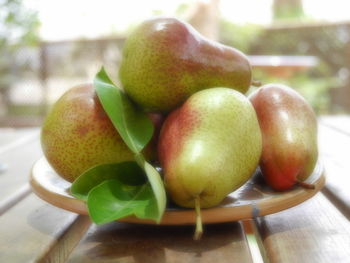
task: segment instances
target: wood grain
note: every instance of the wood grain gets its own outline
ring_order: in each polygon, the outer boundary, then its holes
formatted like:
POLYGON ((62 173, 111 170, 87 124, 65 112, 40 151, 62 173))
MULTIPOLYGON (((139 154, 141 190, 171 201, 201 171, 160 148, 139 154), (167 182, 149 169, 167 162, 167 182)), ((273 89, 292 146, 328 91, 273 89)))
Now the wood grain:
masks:
MULTIPOLYGON (((67 231, 71 225, 76 220, 77 215, 54 207, 42 201, 32 194, 26 198, 8 211, 0 217, 0 262, 9 262, 13 263, 20 262, 31 262, 36 261, 49 253, 55 246, 60 239, 67 231)), ((72 248, 64 248, 69 251, 72 248)), ((81 233, 76 233, 82 235, 81 233)))
POLYGON ((324 126, 328 126, 328 127, 338 131, 339 132, 346 134, 350 136, 350 116, 348 115, 338 115, 334 116, 323 116, 320 118, 319 119, 319 123, 324 126))
POLYGON ((37 129, 34 135, 36 136, 30 136, 30 140, 22 140, 18 138, 23 143, 15 143, 15 147, 7 147, 6 151, 2 151, 0 155, 0 162, 7 165, 7 170, 0 175, 0 185, 7 186, 1 188, 0 195, 0 202, 4 200, 10 196, 26 184, 28 183, 29 172, 35 160, 37 160, 42 154, 39 139, 39 132, 37 129))
POLYGON ((260 233, 269 258, 272 263, 276 262, 291 263, 297 262, 300 263, 310 263, 349 262, 350 254, 350 225, 348 221, 330 202, 324 195, 318 194, 317 196, 298 206, 276 214, 263 217, 258 220, 260 233))
POLYGON ((31 189, 29 185, 30 184, 25 184, 16 191, 0 202, 0 216, 13 206, 23 199, 28 195, 31 193, 31 189))
POLYGON ((59 237, 59 239, 55 241, 54 245, 51 247, 49 251, 41 256, 36 260, 38 263, 43 262, 57 263, 66 262, 69 255, 75 247, 79 242, 82 237, 88 229, 91 224, 91 219, 87 216, 82 216, 80 215, 72 224, 63 235, 59 237))
POLYGON ((23 142, 29 139, 34 135, 36 136, 36 135, 39 131, 39 129, 37 128, 17 129, 11 128, 0 128, 0 154, 3 152, 8 150, 14 147, 17 143, 14 142, 23 142))
POLYGON ((349 158, 348 158, 350 151, 350 135, 344 134, 343 132, 339 132, 339 128, 338 130, 331 127, 320 124, 319 127, 319 147, 320 153, 323 158, 331 158, 336 160, 339 165, 347 165, 349 158))
POLYGON ((242 220, 241 222, 250 252, 254 263, 267 263, 269 262, 264 245, 263 244, 258 228, 257 229, 256 219, 250 219, 246 220, 242 220))
POLYGON ((319 132, 319 146, 321 159, 325 168, 326 178, 326 186, 323 191, 342 212, 350 219, 350 175, 349 177, 350 169, 350 164, 349 160, 350 152, 350 136, 338 130, 342 128, 336 129, 328 126, 320 125, 319 132))
POLYGON ((222 263, 231 262, 252 262, 249 250, 240 224, 236 222, 230 223, 211 225, 206 226, 204 235, 200 241, 194 241, 192 238, 194 226, 164 226, 138 225, 114 222, 103 226, 92 226, 86 235, 70 256, 67 262, 82 262, 86 263, 93 262, 153 263, 187 263, 198 262, 207 263, 218 262, 222 263))

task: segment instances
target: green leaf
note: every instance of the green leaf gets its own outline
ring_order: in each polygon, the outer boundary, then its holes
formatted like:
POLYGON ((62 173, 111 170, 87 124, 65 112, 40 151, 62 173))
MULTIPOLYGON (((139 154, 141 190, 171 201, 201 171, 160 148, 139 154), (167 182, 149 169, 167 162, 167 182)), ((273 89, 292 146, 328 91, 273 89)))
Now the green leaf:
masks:
POLYGON ((162 217, 166 207, 166 194, 163 182, 159 173, 152 165, 147 162, 141 154, 135 156, 135 158, 138 164, 143 168, 146 173, 149 182, 152 188, 154 195, 156 199, 158 211, 158 215, 157 222, 159 223, 162 217))
POLYGON ((88 196, 89 191, 106 180, 113 179, 117 179, 124 184, 129 185, 137 185, 144 184, 146 180, 145 173, 136 162, 123 162, 121 163, 116 163, 99 165, 91 168, 86 171, 76 179, 72 185, 70 190, 73 196, 81 200, 86 201, 88 196))
POLYGON ((136 107, 124 93, 121 89, 117 88, 112 82, 105 71, 103 67, 97 74, 94 80, 94 84, 97 94, 104 109, 126 144, 134 153, 140 153, 150 140, 153 134, 154 128, 152 123, 147 115, 143 111, 136 107))
POLYGON ((106 181, 95 187, 89 193, 87 202, 90 218, 97 224, 101 224, 110 222, 127 216, 134 215, 139 218, 158 220, 158 215, 157 204, 151 187, 149 183, 136 186, 125 185, 118 180, 115 179, 106 181))
POLYGON ((94 82, 96 92, 105 111, 110 119, 124 141, 135 154, 135 158, 139 167, 135 167, 135 163, 130 164, 129 168, 121 167, 121 164, 107 165, 95 167, 87 171, 74 182, 71 188, 71 192, 76 197, 87 201, 89 213, 94 222, 99 224, 108 222, 131 215, 134 215, 140 218, 146 218, 155 220, 159 223, 165 210, 166 202, 166 196, 164 186, 161 178, 157 170, 144 159, 141 152, 150 140, 153 134, 154 127, 148 116, 129 100, 122 90, 121 90, 114 85, 103 68, 100 71, 96 76, 94 82), (143 184, 145 179, 144 174, 146 173, 149 183, 143 184))

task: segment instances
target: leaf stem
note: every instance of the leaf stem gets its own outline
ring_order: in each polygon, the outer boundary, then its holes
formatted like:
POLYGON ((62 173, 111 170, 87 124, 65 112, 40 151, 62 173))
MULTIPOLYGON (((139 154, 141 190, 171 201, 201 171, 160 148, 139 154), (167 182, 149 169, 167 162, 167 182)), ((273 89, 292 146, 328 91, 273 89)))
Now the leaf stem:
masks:
POLYGON ((144 169, 145 161, 145 159, 142 153, 136 153, 134 156, 136 163, 143 169, 144 169))
POLYGON ((193 239, 197 241, 200 240, 203 233, 203 229, 202 222, 200 206, 200 198, 198 194, 195 198, 195 203, 196 221, 196 227, 193 239))

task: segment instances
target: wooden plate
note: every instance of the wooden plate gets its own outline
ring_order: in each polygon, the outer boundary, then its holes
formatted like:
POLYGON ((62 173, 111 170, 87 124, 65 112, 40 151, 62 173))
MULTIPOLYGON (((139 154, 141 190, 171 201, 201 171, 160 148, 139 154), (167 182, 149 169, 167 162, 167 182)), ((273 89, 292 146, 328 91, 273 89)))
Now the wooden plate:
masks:
MULTIPOLYGON (((259 171, 243 186, 225 198, 223 202, 218 206, 210 209, 202 209, 202 217, 203 223, 216 223, 242 220, 275 213, 289 208, 295 206, 312 197, 324 186, 325 180, 322 167, 319 163, 312 174, 306 182, 315 184, 315 190, 305 189, 297 186, 290 190, 285 192, 277 192, 265 185, 259 171)), ((69 191, 71 184, 60 177, 57 174, 43 157, 34 164, 30 178, 30 183, 34 192, 42 199, 55 206, 80 214, 88 215, 87 207, 84 201, 78 200, 71 195, 69 191)), ((187 209, 175 207, 168 207, 162 219, 161 224, 166 225, 174 225, 195 224, 195 213, 193 209, 187 209)), ((147 224, 155 224, 155 222, 150 220, 140 219, 131 216, 118 220, 125 222, 147 224)))

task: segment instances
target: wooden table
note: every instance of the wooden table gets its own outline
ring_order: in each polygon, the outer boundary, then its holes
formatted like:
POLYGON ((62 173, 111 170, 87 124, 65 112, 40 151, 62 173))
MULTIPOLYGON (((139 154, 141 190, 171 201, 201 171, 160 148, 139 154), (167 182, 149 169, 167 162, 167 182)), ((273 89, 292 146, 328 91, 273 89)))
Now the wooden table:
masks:
POLYGON ((199 243, 192 240, 193 226, 172 227, 135 225, 115 222, 100 226, 93 225, 88 217, 75 214, 55 207, 46 203, 33 194, 28 184, 28 175, 33 162, 42 155, 39 142, 39 129, 0 129, 0 163, 7 165, 0 174, 0 262, 12 263, 17 262, 135 262, 145 263, 172 262, 285 262, 337 262, 350 262, 350 117, 320 117, 319 122, 319 133, 320 157, 326 169, 326 187, 313 198, 296 207, 274 214, 243 222, 236 222, 206 226, 205 234, 199 243))

